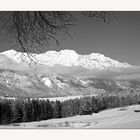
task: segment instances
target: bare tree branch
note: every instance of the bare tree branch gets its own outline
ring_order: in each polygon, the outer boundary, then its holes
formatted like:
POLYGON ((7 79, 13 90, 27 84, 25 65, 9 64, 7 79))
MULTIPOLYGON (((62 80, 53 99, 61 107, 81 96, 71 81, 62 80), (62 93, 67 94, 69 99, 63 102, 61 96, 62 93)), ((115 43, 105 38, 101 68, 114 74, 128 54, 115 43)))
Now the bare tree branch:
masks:
MULTIPOLYGON (((50 44, 51 41, 55 41, 58 46, 59 42, 59 39, 58 41, 57 36, 59 32, 63 32, 69 36, 70 36, 69 31, 70 27, 76 24, 76 20, 74 16, 73 17, 73 12, 65 11, 12 11, 10 12, 1 12, 0 17, 0 19, 2 22, 1 28, 7 32, 5 32, 6 36, 9 35, 10 39, 16 43, 16 45, 21 52, 26 53, 27 53, 29 58, 32 59, 31 52, 41 52, 41 48, 45 47, 50 44)), ((91 18, 95 18, 99 20, 101 20, 108 23, 110 19, 111 12, 95 11, 86 11, 82 12, 78 12, 80 13, 86 17, 91 18)))

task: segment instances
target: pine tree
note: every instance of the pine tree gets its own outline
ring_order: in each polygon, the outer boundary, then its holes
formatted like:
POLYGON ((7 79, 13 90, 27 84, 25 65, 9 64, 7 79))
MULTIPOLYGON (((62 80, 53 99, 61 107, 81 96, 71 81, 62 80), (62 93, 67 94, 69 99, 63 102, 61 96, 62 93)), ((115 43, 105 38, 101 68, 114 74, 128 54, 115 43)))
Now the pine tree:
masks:
POLYGON ((62 106, 60 102, 61 101, 57 101, 55 102, 54 111, 54 118, 62 118, 62 106))
POLYGON ((92 97, 91 100, 91 104, 92 112, 97 113, 99 112, 99 104, 98 99, 97 99, 94 97, 92 97))
POLYGON ((23 116, 23 111, 22 100, 16 100, 13 107, 13 118, 12 122, 18 123, 22 122, 23 116))

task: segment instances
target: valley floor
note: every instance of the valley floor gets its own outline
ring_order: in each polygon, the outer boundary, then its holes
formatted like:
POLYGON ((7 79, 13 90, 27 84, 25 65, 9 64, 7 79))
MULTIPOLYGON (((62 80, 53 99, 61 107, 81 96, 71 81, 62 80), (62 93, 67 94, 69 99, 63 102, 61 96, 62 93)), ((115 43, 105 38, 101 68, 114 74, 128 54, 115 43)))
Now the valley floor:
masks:
POLYGON ((37 122, 22 123, 7 125, 1 125, 0 128, 126 128, 124 129, 131 128, 140 128, 140 105, 131 105, 133 106, 129 106, 120 108, 111 109, 103 111, 102 111, 98 113, 90 115, 77 116, 66 118, 58 119, 54 119, 37 122), (136 110, 137 110, 137 112, 133 111, 136 110))

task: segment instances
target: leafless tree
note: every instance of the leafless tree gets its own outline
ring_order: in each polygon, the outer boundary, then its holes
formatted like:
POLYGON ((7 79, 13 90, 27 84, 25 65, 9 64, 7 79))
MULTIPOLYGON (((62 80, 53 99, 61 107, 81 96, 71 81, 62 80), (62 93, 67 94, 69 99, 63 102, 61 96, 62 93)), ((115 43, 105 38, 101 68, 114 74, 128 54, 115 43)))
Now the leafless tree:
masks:
MULTIPOLYGON (((25 52, 29 54, 31 52, 40 51, 41 47, 45 47, 50 44, 51 41, 55 41, 57 45, 58 43, 59 45, 59 40, 57 39, 57 35, 59 32, 63 32, 68 35, 69 35, 69 31, 70 27, 76 24, 76 20, 74 16, 73 17, 73 12, 67 11, 10 11, 8 12, 2 12, 0 13, 1 25, 2 29, 5 30, 6 35, 8 35, 10 39, 14 40, 16 44, 21 52, 25 52)), ((86 17, 93 18, 93 17, 97 19, 101 20, 104 22, 108 22, 111 14, 110 12, 96 11, 85 11, 83 12, 79 12, 81 15, 86 17)))

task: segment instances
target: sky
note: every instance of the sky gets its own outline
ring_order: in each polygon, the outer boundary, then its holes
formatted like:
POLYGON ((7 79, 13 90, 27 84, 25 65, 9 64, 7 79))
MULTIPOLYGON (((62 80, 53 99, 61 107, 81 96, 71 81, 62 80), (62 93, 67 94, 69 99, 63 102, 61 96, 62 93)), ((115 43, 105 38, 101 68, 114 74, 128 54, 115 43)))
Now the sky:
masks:
MULTIPOLYGON (((119 61, 122 62, 126 62, 132 65, 135 65, 140 66, 140 12, 114 12, 114 15, 110 20, 109 24, 101 21, 96 21, 95 19, 91 19, 83 17, 83 16, 79 17, 79 14, 75 13, 74 12, 76 19, 77 17, 77 22, 75 26, 72 26, 70 30, 69 31, 71 38, 67 36, 60 36, 60 45, 58 46, 54 44, 50 44, 50 46, 47 46, 47 50, 57 50, 57 51, 65 49, 75 50, 77 53, 81 54, 100 53, 104 54, 106 56, 119 61)), ((0 44, 0 52, 10 49, 10 45, 5 41, 1 41, 0 44)))

